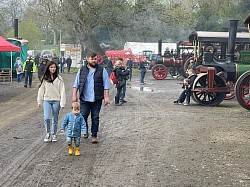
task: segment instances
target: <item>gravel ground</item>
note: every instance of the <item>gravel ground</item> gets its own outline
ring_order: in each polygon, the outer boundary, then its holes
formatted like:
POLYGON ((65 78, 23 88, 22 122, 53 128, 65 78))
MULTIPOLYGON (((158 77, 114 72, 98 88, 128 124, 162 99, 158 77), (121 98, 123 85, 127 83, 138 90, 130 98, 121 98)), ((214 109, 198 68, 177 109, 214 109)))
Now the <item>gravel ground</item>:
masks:
MULTIPOLYGON (((228 101, 224 101, 217 107, 203 107, 192 101, 191 106, 174 105, 173 101, 177 99, 181 91, 181 81, 170 77, 161 81, 154 80, 149 72, 147 73, 146 80, 147 85, 139 86, 139 76, 134 76, 133 81, 128 83, 126 98, 128 102, 122 106, 115 106, 113 101, 115 90, 113 84, 110 91, 111 105, 102 108, 100 118, 99 144, 91 144, 88 139, 81 139, 81 156, 77 157, 68 155, 64 134, 58 134, 58 143, 43 143, 44 131, 42 111, 37 111, 36 102, 38 80, 34 79, 33 88, 26 88, 16 83, 0 83, 0 101, 2 106, 0 110, 0 139, 1 143, 0 152, 0 186, 7 187, 32 187, 57 186, 64 187, 68 186, 113 187, 201 187, 226 187, 233 186, 237 187, 250 186, 250 166, 249 162, 250 132, 249 121, 250 113, 242 108, 235 99, 228 101)), ((73 82, 76 74, 62 74, 65 83, 68 102, 66 108, 61 111, 59 123, 61 123, 64 115, 70 111, 70 104, 73 82)))

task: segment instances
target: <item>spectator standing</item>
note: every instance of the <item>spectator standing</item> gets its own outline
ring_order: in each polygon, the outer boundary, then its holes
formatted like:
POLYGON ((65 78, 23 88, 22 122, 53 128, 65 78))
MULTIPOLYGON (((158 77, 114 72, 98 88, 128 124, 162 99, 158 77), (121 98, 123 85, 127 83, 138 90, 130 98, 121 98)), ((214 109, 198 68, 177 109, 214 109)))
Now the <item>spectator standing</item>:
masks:
POLYGON ((16 69, 17 77, 17 83, 20 83, 22 81, 23 69, 23 62, 22 64, 21 59, 22 58, 18 57, 17 56, 16 61, 14 65, 16 69))
POLYGON ((65 56, 61 56, 59 60, 60 66, 60 72, 63 73, 64 73, 64 66, 66 62, 65 58, 63 57, 65 56))
POLYGON ((47 62, 49 61, 48 58, 45 58, 41 59, 41 61, 38 67, 38 77, 40 81, 41 81, 43 74, 44 74, 47 62))
POLYGON ((72 61, 71 56, 68 56, 68 58, 66 60, 68 72, 68 75, 70 73, 70 69, 72 64, 72 61))
POLYGON ((87 128, 87 134, 83 137, 88 139, 88 122, 87 124, 89 114, 91 113, 91 119, 92 123, 91 128, 91 143, 98 143, 97 136, 99 129, 99 115, 102 104, 102 100, 104 100, 104 105, 108 105, 110 103, 109 99, 109 95, 110 81, 106 69, 98 64, 98 57, 96 53, 92 52, 87 55, 87 65, 81 67, 78 72, 76 76, 73 88, 72 101, 76 103, 78 99, 77 97, 77 93, 79 90, 79 97, 81 110, 80 111, 84 118, 86 122, 87 128))
POLYGON ((66 97, 65 86, 62 78, 59 74, 58 76, 58 70, 57 72, 58 67, 55 62, 51 61, 49 61, 46 66, 45 71, 43 75, 41 80, 41 84, 39 86, 37 100, 39 110, 43 102, 44 116, 44 123, 46 131, 46 136, 45 134, 44 142, 56 142, 57 140, 56 136, 58 123, 59 110, 65 107, 66 101, 66 97), (52 112, 52 130, 50 127, 50 116, 52 112))
POLYGON ((144 80, 146 72, 147 72, 146 67, 146 63, 147 65, 146 60, 147 59, 143 59, 143 61, 141 61, 139 65, 140 71, 140 84, 143 85, 145 84, 144 80))
POLYGON ((131 58, 131 56, 127 61, 126 64, 126 66, 129 70, 129 79, 131 83, 132 75, 133 62, 131 58))
POLYGON ((123 61, 120 60, 116 61, 116 62, 114 66, 115 67, 114 72, 118 80, 118 84, 116 84, 117 92, 115 98, 115 105, 117 106, 121 106, 123 102, 124 104, 126 101, 125 102, 124 98, 120 98, 121 96, 121 92, 122 90, 124 91, 124 95, 125 97, 125 92, 126 90, 123 90, 125 86, 126 88, 126 78, 129 74, 129 70, 127 70, 122 66, 122 62, 123 61), (121 101, 119 100, 121 99, 121 101))
POLYGON ((32 84, 33 73, 36 72, 36 65, 31 55, 28 55, 28 59, 24 62, 23 66, 23 70, 25 74, 25 80, 24 87, 28 88, 27 87, 27 84, 29 84, 29 88, 30 86, 31 88, 32 84))
POLYGON ((53 60, 56 64, 58 66, 60 62, 58 61, 60 61, 59 58, 56 54, 57 53, 54 53, 52 58, 52 62, 53 60))
POLYGON ((110 76, 110 75, 113 71, 114 70, 112 61, 110 57, 108 57, 107 64, 107 70, 109 78, 110 76))
POLYGON ((66 115, 61 126, 61 132, 64 133, 66 127, 66 140, 68 147, 68 152, 71 156, 73 154, 73 150, 74 150, 72 142, 74 141, 75 147, 76 147, 75 154, 77 156, 81 155, 80 154, 80 145, 81 135, 86 135, 86 123, 83 117, 80 112, 80 104, 77 102, 73 102, 71 108, 71 112, 66 115))

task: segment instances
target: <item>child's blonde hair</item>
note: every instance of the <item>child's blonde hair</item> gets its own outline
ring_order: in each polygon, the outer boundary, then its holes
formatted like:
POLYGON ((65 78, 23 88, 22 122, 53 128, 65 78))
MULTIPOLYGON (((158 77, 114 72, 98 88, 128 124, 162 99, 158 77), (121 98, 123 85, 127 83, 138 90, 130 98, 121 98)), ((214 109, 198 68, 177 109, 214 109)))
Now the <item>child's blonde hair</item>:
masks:
POLYGON ((73 102, 71 108, 72 109, 76 109, 80 110, 80 104, 77 102, 73 102))

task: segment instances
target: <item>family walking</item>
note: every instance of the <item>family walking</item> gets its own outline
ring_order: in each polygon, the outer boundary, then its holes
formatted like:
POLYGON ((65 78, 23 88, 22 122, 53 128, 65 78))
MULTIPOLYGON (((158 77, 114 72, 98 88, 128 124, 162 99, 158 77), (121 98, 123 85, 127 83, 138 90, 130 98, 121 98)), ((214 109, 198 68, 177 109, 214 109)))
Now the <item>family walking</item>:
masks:
MULTIPOLYGON (((87 64, 79 69, 74 82, 73 89, 71 111, 66 115, 60 128, 61 132, 66 132, 66 142, 68 146, 68 153, 72 156, 74 149, 76 156, 80 156, 80 143, 81 137, 86 138, 91 137, 91 143, 99 143, 97 138, 99 129, 99 115, 102 105, 102 101, 106 105, 110 104, 109 95, 109 90, 110 86, 109 77, 106 69, 98 64, 98 58, 96 53, 90 52, 87 57, 87 64), (91 118, 91 124, 90 135, 87 120, 90 114, 91 118), (79 91, 79 98, 76 96, 79 91), (76 147, 74 148, 73 143, 76 147)), ((39 110, 43 104, 43 111, 45 131, 45 135, 44 142, 56 142, 57 140, 58 118, 60 109, 64 109, 66 102, 66 94, 64 82, 62 78, 58 73, 58 67, 55 62, 49 61, 46 66, 38 91, 37 101, 39 110)))

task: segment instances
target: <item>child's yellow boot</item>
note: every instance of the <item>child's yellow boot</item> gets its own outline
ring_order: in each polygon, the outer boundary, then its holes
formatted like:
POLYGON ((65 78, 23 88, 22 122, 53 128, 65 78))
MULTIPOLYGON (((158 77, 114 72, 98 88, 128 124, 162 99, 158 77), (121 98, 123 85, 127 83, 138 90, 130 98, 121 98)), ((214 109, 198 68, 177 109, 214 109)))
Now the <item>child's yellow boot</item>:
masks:
POLYGON ((69 147, 68 153, 71 155, 73 154, 73 146, 71 144, 69 147))
POLYGON ((76 146, 75 156, 80 156, 80 146, 78 146, 77 148, 76 146))

